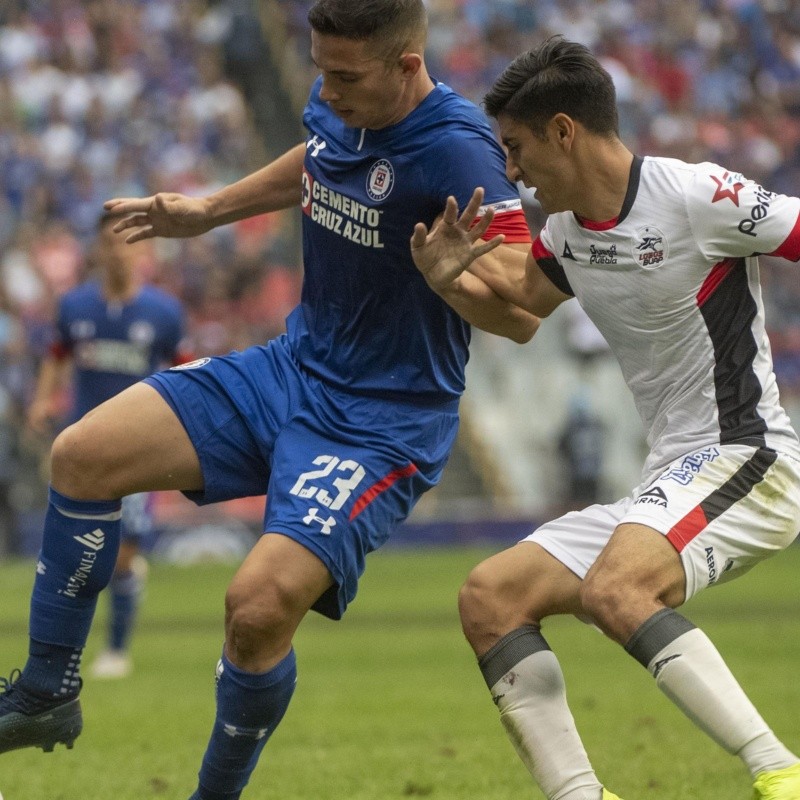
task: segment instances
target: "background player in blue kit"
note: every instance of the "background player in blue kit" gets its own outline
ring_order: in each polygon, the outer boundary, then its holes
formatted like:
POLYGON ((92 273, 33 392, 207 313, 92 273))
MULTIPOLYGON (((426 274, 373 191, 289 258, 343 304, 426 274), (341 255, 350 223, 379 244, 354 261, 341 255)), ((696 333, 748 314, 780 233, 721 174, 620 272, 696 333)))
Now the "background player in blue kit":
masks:
POLYGON ((476 223, 469 234, 479 252, 504 233, 499 259, 523 263, 531 242, 516 189, 505 176, 503 154, 480 110, 428 76, 422 56, 427 23, 422 0, 321 0, 310 9, 312 55, 321 72, 304 113, 309 139, 257 172, 203 199, 171 194, 107 202, 128 242, 159 236, 191 236, 247 216, 299 205, 303 212, 304 281, 300 303, 287 319, 287 334, 261 346, 163 372, 129 388, 62 433, 53 445, 51 494, 40 563, 31 600, 30 655, 20 677, 0 699, 0 750, 74 742, 82 725, 74 672, 91 623, 96 597, 110 576, 119 533, 119 498, 132 492, 178 488, 199 503, 267 493, 263 535, 248 555, 227 589, 224 648, 217 670, 216 717, 193 799, 236 800, 245 786, 262 749, 287 708, 297 677, 292 637, 309 608, 338 619, 354 597, 367 553, 380 546, 442 473, 456 433, 471 324, 522 342, 534 335, 539 319, 501 299, 475 276, 465 275, 443 299, 430 289, 412 262, 408 241, 418 218, 431 225, 450 195, 464 210, 460 224, 476 223))
MULTIPOLYGON (((91 258, 94 267, 90 279, 65 294, 59 301, 53 344, 41 365, 36 388, 27 417, 28 425, 37 433, 49 433, 51 423, 60 415, 59 399, 64 389, 71 384, 71 405, 67 423, 74 423, 89 411, 153 372, 186 360, 179 347, 185 333, 183 309, 175 297, 153 286, 143 284, 137 270, 138 253, 113 232, 114 219, 107 216, 100 221, 97 238, 91 258)), ((115 568, 109 584, 110 606, 107 647, 92 664, 91 675, 100 678, 119 678, 129 674, 132 664, 128 648, 146 573, 146 563, 140 553, 140 541, 152 528, 149 493, 138 493, 123 498, 120 548, 115 568)))

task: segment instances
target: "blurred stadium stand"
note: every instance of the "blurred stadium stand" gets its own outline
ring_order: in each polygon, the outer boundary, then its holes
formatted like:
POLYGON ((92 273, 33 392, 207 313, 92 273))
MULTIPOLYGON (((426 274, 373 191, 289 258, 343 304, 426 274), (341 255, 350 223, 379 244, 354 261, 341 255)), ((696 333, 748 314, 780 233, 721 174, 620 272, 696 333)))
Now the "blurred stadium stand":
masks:
MULTIPOLYGON (((4 0, 0 5, 0 551, 35 551, 45 495, 48 444, 25 431, 22 421, 39 360, 47 347, 55 301, 85 272, 91 233, 105 198, 164 190, 203 193, 253 170, 301 139, 300 112, 315 71, 308 54, 307 0, 4 0)), ((490 83, 513 56, 554 32, 582 41, 600 55, 617 83, 622 136, 634 152, 720 162, 781 192, 800 194, 800 5, 783 0, 427 0, 430 17, 428 61, 431 73, 479 103, 490 83)), ((609 500, 627 491, 638 476, 644 445, 635 410, 614 361, 573 302, 549 318, 531 343, 521 346, 475 332, 462 432, 441 486, 422 499, 403 538, 471 541, 491 529, 500 537, 517 536, 535 521, 572 506, 569 466, 559 443, 578 409, 599 421, 602 437, 577 439, 588 462, 599 459, 598 497, 609 500)), ((266 216, 215 231, 197 240, 157 242, 143 268, 149 278, 184 299, 189 313, 191 347, 198 354, 222 353, 276 335, 298 295, 302 273, 297 214, 266 216)), ((800 423, 800 284, 796 265, 771 259, 761 273, 781 396, 796 425, 800 423)), ((175 493, 159 497, 159 516, 169 530, 215 524, 259 528, 262 502, 249 500, 199 512, 175 493)), ((533 232, 543 224, 541 210, 524 194, 533 232)))

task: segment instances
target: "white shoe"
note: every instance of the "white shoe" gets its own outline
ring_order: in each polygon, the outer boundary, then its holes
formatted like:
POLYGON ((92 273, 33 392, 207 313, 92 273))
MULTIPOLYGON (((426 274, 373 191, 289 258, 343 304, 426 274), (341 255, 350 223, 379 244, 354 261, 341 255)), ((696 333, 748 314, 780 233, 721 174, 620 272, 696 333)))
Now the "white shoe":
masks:
POLYGON ((91 676, 96 679, 121 679, 129 676, 133 667, 131 657, 125 651, 106 650, 99 654, 93 663, 90 672, 91 676))

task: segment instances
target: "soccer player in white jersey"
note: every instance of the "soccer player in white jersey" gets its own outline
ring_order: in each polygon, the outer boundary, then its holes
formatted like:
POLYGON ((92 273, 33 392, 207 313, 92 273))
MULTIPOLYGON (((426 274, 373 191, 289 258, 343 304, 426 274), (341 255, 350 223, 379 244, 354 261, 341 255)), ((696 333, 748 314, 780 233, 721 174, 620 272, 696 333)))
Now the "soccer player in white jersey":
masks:
MULTIPOLYGON (((569 297, 576 297, 613 348, 646 428, 650 450, 639 486, 618 503, 591 506, 547 523, 518 544, 476 566, 462 589, 459 602, 463 626, 512 743, 548 800, 608 800, 615 797, 597 779, 568 708, 560 665, 541 632, 543 618, 566 613, 589 619, 650 671, 660 689, 697 725, 728 752, 739 757, 753 777, 756 800, 800 800, 800 758, 781 743, 755 709, 706 635, 675 609, 704 588, 737 576, 792 543, 800 529, 800 443, 780 405, 765 329, 757 262, 758 253, 800 259, 800 199, 775 194, 722 166, 634 156, 619 139, 613 82, 584 46, 555 37, 515 59, 484 99, 487 112, 496 118, 507 153, 507 176, 532 188, 549 217, 522 271, 491 268, 480 275, 499 295, 543 318, 569 297)), ((471 259, 471 244, 451 199, 442 221, 431 229, 418 223, 411 244, 415 262, 433 289, 450 291, 471 259)))

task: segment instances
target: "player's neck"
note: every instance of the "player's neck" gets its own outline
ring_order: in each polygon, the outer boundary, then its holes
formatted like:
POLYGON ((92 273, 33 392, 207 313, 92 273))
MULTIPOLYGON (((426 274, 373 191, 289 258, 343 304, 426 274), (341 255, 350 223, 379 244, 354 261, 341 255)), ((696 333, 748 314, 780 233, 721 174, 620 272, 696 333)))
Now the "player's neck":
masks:
POLYGON ((132 299, 139 292, 139 284, 130 276, 105 276, 102 282, 104 296, 108 302, 117 303, 125 303, 132 299))
POLYGON ((409 82, 406 97, 400 107, 397 117, 391 121, 391 125, 399 123, 415 110, 435 88, 434 83, 428 74, 424 64, 413 80, 409 82))
POLYGON ((579 171, 581 178, 580 199, 573 210, 582 219, 600 223, 612 220, 618 217, 622 209, 629 187, 631 168, 634 156, 622 143, 618 140, 604 144, 588 153, 585 168, 579 171))

